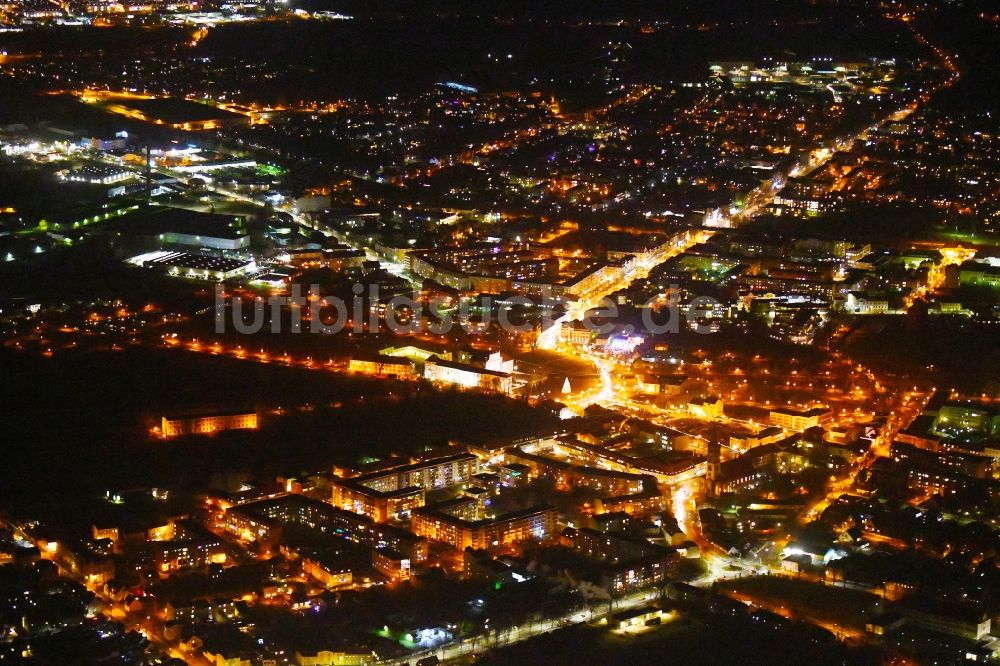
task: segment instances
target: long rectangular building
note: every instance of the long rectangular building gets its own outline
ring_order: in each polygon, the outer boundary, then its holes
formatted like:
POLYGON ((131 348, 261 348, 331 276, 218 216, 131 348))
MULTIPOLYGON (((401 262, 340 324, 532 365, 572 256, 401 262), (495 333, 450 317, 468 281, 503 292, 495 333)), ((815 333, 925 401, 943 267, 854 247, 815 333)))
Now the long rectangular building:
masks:
POLYGON ((335 506, 369 516, 380 523, 424 505, 424 491, 468 483, 479 470, 479 459, 473 454, 465 453, 435 458, 425 461, 394 467, 349 478, 335 479, 332 483, 332 501, 335 506))
POLYGON ((422 562, 427 557, 427 543, 425 539, 399 527, 377 524, 370 517, 335 507, 326 502, 295 494, 287 494, 234 506, 228 509, 219 520, 219 526, 244 541, 264 541, 275 543, 281 540, 283 527, 288 524, 298 524, 372 548, 388 548, 403 554, 415 562, 422 562))
POLYGON ((161 420, 161 432, 164 437, 174 437, 195 434, 209 434, 220 431, 238 429, 254 429, 258 427, 258 414, 252 410, 246 411, 237 411, 185 414, 163 416, 161 420))
POLYGON ((430 381, 457 385, 469 388, 476 388, 504 393, 510 393, 513 386, 511 373, 477 367, 472 365, 447 361, 432 355, 424 364, 424 377, 430 381))
POLYGON ((556 527, 557 513, 552 506, 540 505, 523 510, 500 515, 492 518, 476 519, 470 510, 471 500, 460 499, 430 507, 424 507, 414 510, 411 520, 411 528, 414 533, 432 540, 443 542, 461 550, 466 548, 487 549, 525 541, 544 539, 553 533, 556 527))

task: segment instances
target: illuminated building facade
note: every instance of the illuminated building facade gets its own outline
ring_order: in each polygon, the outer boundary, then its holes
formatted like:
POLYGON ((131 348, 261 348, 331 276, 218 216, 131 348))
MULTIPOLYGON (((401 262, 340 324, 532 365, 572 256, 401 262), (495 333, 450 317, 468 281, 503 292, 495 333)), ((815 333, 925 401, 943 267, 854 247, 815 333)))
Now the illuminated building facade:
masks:
POLYGON ((991 626, 991 616, 975 604, 940 601, 933 598, 913 595, 906 597, 895 605, 893 609, 900 613, 910 622, 926 629, 944 634, 963 637, 969 640, 980 640, 988 636, 991 626))
POLYGON ((982 286, 996 289, 1000 287, 1000 267, 995 266, 985 263, 981 263, 973 261, 965 261, 960 268, 959 281, 960 285, 982 286))
POLYGON ((974 403, 960 403, 956 402, 943 405, 934 421, 932 431, 937 434, 948 435, 971 433, 979 433, 989 436, 1000 435, 1000 411, 985 405, 974 403))
POLYGON ((607 533, 589 528, 582 528, 573 530, 567 530, 570 547, 584 555, 591 558, 616 563, 637 559, 652 554, 666 554, 665 549, 644 539, 616 533, 607 533))
POLYGON ((198 279, 218 282, 241 276, 256 268, 255 262, 251 260, 209 256, 169 250, 161 250, 132 258, 129 262, 149 269, 161 271, 171 276, 198 279))
POLYGON ((367 666, 375 663, 376 659, 374 654, 370 652, 350 652, 322 650, 306 655, 296 650, 295 657, 295 663, 301 666, 367 666))
POLYGON ((594 336, 593 331, 581 322, 575 321, 563 323, 560 333, 562 341, 575 346, 583 346, 589 344, 594 336))
POLYGON ((280 539, 282 526, 286 524, 297 524, 326 533, 331 533, 356 542, 363 542, 370 537, 370 523, 362 516, 340 510, 325 502, 296 494, 288 494, 246 503, 228 509, 219 520, 219 526, 244 541, 266 541, 275 542, 280 539))
POLYGON ((544 477, 552 480, 560 487, 586 487, 611 494, 633 494, 657 488, 656 477, 646 474, 635 474, 594 466, 578 465, 568 461, 525 452, 521 447, 514 447, 506 452, 506 460, 510 463, 520 463, 528 467, 532 477, 544 477))
POLYGON ((378 522, 384 522, 390 518, 402 515, 424 504, 424 491, 467 483, 478 470, 479 459, 473 454, 457 454, 378 471, 351 478, 334 480, 332 484, 332 501, 335 506, 371 517, 378 522))
POLYGON ((372 564, 374 568, 392 581, 401 580, 409 580, 411 573, 411 559, 392 549, 386 548, 379 548, 372 551, 372 564))
POLYGON ((664 548, 662 553, 652 554, 608 566, 602 573, 602 586, 618 594, 641 588, 659 584, 666 580, 677 557, 677 553, 666 551, 664 548))
POLYGON ((770 423, 791 431, 800 432, 812 427, 816 427, 832 419, 832 412, 824 408, 815 408, 804 411, 789 409, 779 409, 771 410, 769 414, 770 423))
POLYGON ((417 376, 412 362, 402 359, 380 357, 376 359, 351 359, 349 363, 349 371, 355 373, 383 377, 404 377, 408 378, 417 376))
POLYGON ((134 172, 104 165, 88 165, 69 172, 65 177, 67 181, 108 185, 126 181, 136 178, 137 176, 134 172))
POLYGON ((149 544, 157 569, 162 572, 170 572, 184 569, 199 568, 212 564, 221 564, 226 562, 227 556, 225 545, 220 539, 208 530, 190 521, 185 520, 174 523, 175 534, 173 540, 153 542, 149 544))
POLYGON ((453 384, 468 388, 476 388, 504 393, 510 393, 512 388, 512 374, 443 360, 433 355, 426 362, 424 368, 424 377, 433 382, 453 384))
POLYGON ((466 548, 487 549, 525 541, 545 539, 555 530, 557 513, 554 508, 543 505, 490 518, 477 519, 468 509, 475 503, 467 499, 459 499, 431 507, 423 507, 412 512, 411 528, 414 533, 432 540, 443 542, 461 550, 466 548))
POLYGON ((382 491, 371 488, 352 479, 347 479, 333 482, 332 503, 338 507, 370 517, 379 523, 406 513, 424 504, 424 490, 416 487, 408 487, 395 490, 382 491))
POLYGON ((376 549, 387 548, 400 554, 413 562, 423 562, 427 556, 427 540, 407 530, 390 525, 376 524, 369 516, 342 509, 325 502, 296 494, 286 494, 247 503, 228 508, 217 520, 218 526, 242 540, 249 542, 262 541, 274 544, 282 540, 284 524, 296 524, 376 549))
POLYGON ((225 430, 244 429, 255 429, 259 426, 258 415, 253 411, 238 411, 240 412, 218 413, 184 416, 163 416, 161 422, 161 432, 164 437, 175 437, 194 434, 209 434, 225 430))
POLYGON ((723 416, 724 404, 723 400, 717 396, 711 396, 709 397, 701 397, 693 399, 688 403, 687 408, 689 412, 696 416, 703 418, 720 418, 723 416))
POLYGON ((302 567, 303 573, 313 578, 329 588, 351 585, 353 581, 353 574, 349 569, 345 569, 327 564, 320 559, 305 557, 302 562, 302 567))
POLYGON ((431 250, 410 253, 409 257, 412 271, 417 275, 440 283, 457 290, 485 293, 498 293, 513 289, 520 283, 555 281, 558 277, 559 265, 558 259, 521 248, 503 248, 498 246, 465 249, 431 250))

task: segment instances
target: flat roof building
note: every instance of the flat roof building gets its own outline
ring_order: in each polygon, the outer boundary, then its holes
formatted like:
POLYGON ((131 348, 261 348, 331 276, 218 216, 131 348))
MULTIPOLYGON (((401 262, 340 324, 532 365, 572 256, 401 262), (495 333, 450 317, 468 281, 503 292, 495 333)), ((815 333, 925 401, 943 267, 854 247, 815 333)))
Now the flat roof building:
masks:
POLYGON ((369 516, 380 523, 424 505, 424 491, 468 483, 478 471, 479 460, 474 454, 464 453, 435 458, 425 461, 398 466, 349 478, 335 479, 332 483, 332 504, 344 509, 369 516))
POLYGON ((211 434, 220 431, 238 429, 255 429, 259 426, 258 415, 252 410, 229 411, 198 413, 183 415, 164 415, 161 420, 161 436, 168 438, 196 434, 211 434))
POLYGON ((426 360, 424 367, 424 377, 433 382, 453 384, 469 388, 477 388, 505 393, 510 393, 512 388, 512 377, 510 373, 482 368, 475 366, 443 360, 436 356, 432 356, 426 360))
POLYGON ((169 275, 199 279, 217 282, 242 276, 255 268, 255 262, 248 260, 198 255, 181 252, 162 252, 154 254, 152 258, 143 261, 142 266, 147 268, 163 270, 169 275))
POLYGON ((468 510, 474 505, 474 500, 463 498, 429 507, 424 507, 414 510, 411 520, 411 528, 414 533, 429 539, 446 543, 460 550, 470 547, 477 549, 488 549, 525 541, 545 539, 555 530, 557 513, 553 507, 544 504, 490 518, 478 518, 475 511, 468 510))
POLYGON ((769 421, 773 424, 791 431, 800 432, 828 421, 832 418, 832 411, 826 408, 815 408, 807 410, 797 410, 789 408, 772 409, 769 414, 769 421))

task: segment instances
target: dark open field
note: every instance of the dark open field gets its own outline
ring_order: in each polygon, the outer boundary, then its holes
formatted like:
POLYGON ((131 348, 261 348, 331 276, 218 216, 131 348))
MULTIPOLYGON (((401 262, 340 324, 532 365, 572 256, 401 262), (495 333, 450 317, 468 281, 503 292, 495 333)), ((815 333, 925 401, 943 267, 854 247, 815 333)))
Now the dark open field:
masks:
POLYGON ((0 399, 5 420, 0 436, 0 497, 6 507, 36 510, 47 516, 73 510, 73 496, 148 485, 205 486, 214 475, 246 471, 267 482, 276 475, 328 469, 334 463, 352 464, 365 457, 402 455, 448 444, 449 440, 470 441, 517 435, 552 424, 553 418, 513 400, 470 393, 442 392, 414 383, 402 384, 170 350, 135 350, 73 353, 49 358, 0 350, 0 399), (260 430, 232 432, 175 441, 152 439, 150 429, 164 413, 183 408, 226 407, 250 404, 266 413, 260 430), (269 414, 280 406, 284 415, 269 414))

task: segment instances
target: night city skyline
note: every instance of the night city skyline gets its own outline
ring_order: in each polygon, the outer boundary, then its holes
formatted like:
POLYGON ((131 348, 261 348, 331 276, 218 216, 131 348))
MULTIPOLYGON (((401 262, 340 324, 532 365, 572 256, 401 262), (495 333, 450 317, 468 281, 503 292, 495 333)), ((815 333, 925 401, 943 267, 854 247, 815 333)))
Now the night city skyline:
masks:
POLYGON ((330 666, 752 664, 1000 664, 1000 4, 994 0, 723 0, 708 2, 466 0, 0 0, 0 620, 0 665, 330 666))

